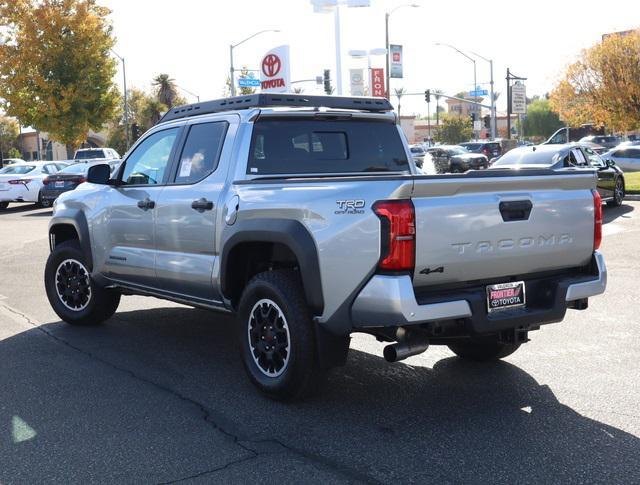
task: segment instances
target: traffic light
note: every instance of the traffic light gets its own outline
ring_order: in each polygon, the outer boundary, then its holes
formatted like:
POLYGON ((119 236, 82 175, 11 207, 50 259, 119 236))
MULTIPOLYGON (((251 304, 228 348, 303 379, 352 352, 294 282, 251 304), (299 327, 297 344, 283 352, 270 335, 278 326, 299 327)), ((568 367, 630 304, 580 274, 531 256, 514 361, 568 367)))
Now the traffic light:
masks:
POLYGON ((430 90, 425 90, 425 101, 428 103, 430 103, 430 90))
POLYGON ((324 90, 327 95, 333 94, 332 93, 330 70, 325 68, 324 73, 323 79, 324 85, 324 90))
POLYGON ((472 122, 472 123, 476 121, 476 114, 477 113, 474 112, 470 113, 470 118, 472 122))
POLYGON ((491 118, 490 115, 485 115, 483 119, 484 123, 484 127, 488 129, 490 129, 490 122, 491 118))
POLYGON ((134 123, 131 125, 131 129, 132 137, 133 141, 136 141, 140 136, 140 130, 138 124, 134 123))

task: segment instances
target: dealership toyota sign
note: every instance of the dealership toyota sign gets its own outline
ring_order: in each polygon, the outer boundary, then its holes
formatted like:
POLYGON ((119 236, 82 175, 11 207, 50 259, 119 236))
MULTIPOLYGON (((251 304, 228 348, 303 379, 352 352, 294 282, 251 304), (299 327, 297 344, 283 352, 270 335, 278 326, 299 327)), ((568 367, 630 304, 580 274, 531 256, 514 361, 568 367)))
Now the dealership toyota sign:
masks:
POLYGON ((261 88, 263 92, 286 92, 290 91, 289 49, 289 45, 282 45, 267 52, 263 57, 260 64, 261 84, 261 88))

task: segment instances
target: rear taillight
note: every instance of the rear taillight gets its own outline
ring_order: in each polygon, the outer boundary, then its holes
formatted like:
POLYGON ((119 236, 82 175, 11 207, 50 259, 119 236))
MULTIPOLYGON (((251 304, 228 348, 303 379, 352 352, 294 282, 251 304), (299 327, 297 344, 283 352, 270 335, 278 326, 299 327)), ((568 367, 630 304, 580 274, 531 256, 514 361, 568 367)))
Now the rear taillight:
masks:
POLYGON ((12 180, 8 181, 8 183, 13 185, 17 185, 21 184, 26 186, 27 184, 31 182, 31 179, 18 179, 16 180, 12 180))
POLYGON ((88 180, 84 177, 76 177, 72 179, 74 183, 81 184, 87 181, 88 180))
POLYGON ((387 271, 413 271, 415 264, 415 213, 413 203, 409 200, 388 200, 375 202, 372 208, 381 221, 381 257, 378 265, 379 269, 387 271))
POLYGON ((593 249, 595 250, 599 248, 601 244, 602 238, 602 229, 603 217, 602 200, 600 195, 596 190, 592 190, 594 206, 594 234, 593 249))
POLYGON ((48 185, 50 182, 49 178, 47 177, 45 177, 42 181, 43 185, 48 185))

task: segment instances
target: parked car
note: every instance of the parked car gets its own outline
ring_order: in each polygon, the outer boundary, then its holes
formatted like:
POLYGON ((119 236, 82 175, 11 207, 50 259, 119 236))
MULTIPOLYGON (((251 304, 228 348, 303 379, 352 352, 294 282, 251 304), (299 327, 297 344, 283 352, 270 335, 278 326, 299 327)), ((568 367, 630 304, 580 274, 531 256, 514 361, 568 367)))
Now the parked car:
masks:
POLYGON ((120 159, 120 155, 114 149, 108 148, 83 148, 76 151, 74 155, 74 162, 80 162, 93 161, 102 160, 100 161, 115 159, 120 159))
POLYGON ((80 184, 85 182, 89 168, 104 162, 94 162, 92 163, 83 163, 73 164, 65 167, 56 173, 48 176, 43 179, 43 185, 40 191, 41 193, 40 199, 51 205, 60 194, 74 189, 80 184))
POLYGON ((47 200, 42 199, 41 194, 41 189, 43 185, 43 179, 48 176, 54 174, 68 165, 62 162, 26 162, 11 165, 0 170, 0 210, 6 209, 10 202, 35 202, 44 207, 48 207, 52 204, 47 200))
POLYGON ((410 145, 410 151, 413 159, 416 165, 420 168, 422 168, 426 152, 422 145, 410 145))
POLYGON ((611 160, 620 168, 628 172, 635 172, 640 171, 640 146, 634 145, 626 146, 618 147, 602 155, 603 160, 611 160))
POLYGON ((493 164, 490 169, 502 169, 506 168, 521 169, 534 169, 547 168, 560 171, 571 170, 595 170, 598 178, 597 189, 603 201, 612 206, 617 206, 621 205, 625 195, 625 181, 623 171, 615 164, 604 160, 588 146, 580 143, 572 143, 563 145, 540 145, 532 147, 522 147, 511 150, 493 164))
POLYGON ((468 142, 458 144, 463 147, 472 153, 480 153, 486 156, 489 160, 493 158, 501 155, 502 151, 500 143, 495 141, 480 141, 476 142, 468 142))
POLYGON ((612 135, 590 135, 582 138, 577 142, 582 143, 594 143, 609 149, 615 148, 619 144, 621 140, 619 137, 612 135))
POLYGON ((74 163, 81 163, 100 162, 109 164, 112 172, 118 167, 121 161, 120 155, 118 154, 116 150, 109 148, 85 148, 75 151, 74 159, 69 162, 74 163))
POLYGON ((485 155, 473 153, 458 145, 442 145, 435 147, 430 147, 427 151, 433 158, 437 173, 461 173, 473 169, 485 169, 489 167, 488 159, 485 155))
POLYGON ((2 165, 1 163, 0 168, 2 168, 19 163, 25 163, 25 161, 21 159, 17 158, 7 158, 2 160, 2 165))
POLYGON ((365 332, 388 344, 382 353, 392 363, 426 351, 429 345, 447 345, 460 358, 475 362, 497 360, 516 352, 540 326, 562 321, 568 308, 586 310, 589 298, 606 291, 606 264, 600 251, 602 208, 592 172, 541 170, 528 176, 514 176, 513 170, 472 171, 447 177, 421 175, 413 163, 391 104, 387 99, 264 93, 173 108, 132 147, 113 180, 106 164, 90 167, 87 182, 58 197, 48 229, 50 252, 45 268, 45 289, 51 306, 63 321, 77 325, 96 325, 110 318, 117 310, 121 294, 149 295, 235 316, 240 356, 250 381, 271 398, 292 400, 314 390, 326 369, 346 363, 351 333, 365 332))

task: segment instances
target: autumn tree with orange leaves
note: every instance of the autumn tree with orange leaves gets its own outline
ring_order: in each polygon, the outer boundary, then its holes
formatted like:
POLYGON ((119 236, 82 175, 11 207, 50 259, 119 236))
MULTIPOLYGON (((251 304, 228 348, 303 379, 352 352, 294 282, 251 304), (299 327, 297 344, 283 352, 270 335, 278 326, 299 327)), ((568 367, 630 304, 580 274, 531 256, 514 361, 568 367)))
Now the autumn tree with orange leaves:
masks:
POLYGON ((600 43, 582 52, 579 60, 569 66, 564 77, 551 93, 550 100, 552 109, 557 112, 564 121, 573 126, 591 122, 599 126, 604 126, 615 132, 630 131, 640 129, 640 29, 630 33, 609 35, 600 43))
POLYGON ((113 82, 116 64, 109 52, 113 45, 112 28, 107 18, 109 10, 96 4, 94 0, 0 0, 0 25, 5 26, 0 32, 0 106, 8 115, 16 117, 23 124, 48 132, 51 138, 67 145, 68 150, 72 150, 85 141, 89 129, 100 131, 106 121, 113 118, 120 96, 113 82))

